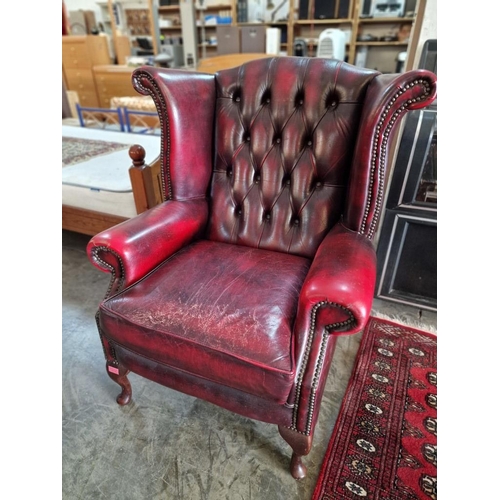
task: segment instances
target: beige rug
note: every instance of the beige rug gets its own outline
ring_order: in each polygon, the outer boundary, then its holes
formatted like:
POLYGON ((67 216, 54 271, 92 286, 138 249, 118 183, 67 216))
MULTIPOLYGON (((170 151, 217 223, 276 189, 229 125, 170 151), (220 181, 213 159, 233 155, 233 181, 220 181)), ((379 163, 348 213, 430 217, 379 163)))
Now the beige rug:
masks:
POLYGON ((62 167, 65 167, 99 156, 130 148, 130 145, 113 142, 69 137, 62 137, 62 167))

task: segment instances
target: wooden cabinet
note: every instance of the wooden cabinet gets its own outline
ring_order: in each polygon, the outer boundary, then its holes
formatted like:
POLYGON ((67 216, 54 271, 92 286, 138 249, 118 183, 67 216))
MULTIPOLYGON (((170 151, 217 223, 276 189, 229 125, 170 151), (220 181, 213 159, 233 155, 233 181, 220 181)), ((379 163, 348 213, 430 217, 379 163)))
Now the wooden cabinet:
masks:
POLYGON ((132 84, 132 73, 136 68, 123 65, 105 65, 94 67, 94 76, 99 99, 100 107, 105 108, 127 107, 131 114, 127 115, 132 126, 137 125, 141 128, 149 127, 154 128, 159 128, 159 120, 157 115, 151 116, 137 116, 144 111, 150 112, 152 111, 156 112, 156 108, 153 100, 138 93, 134 88, 132 84), (135 116, 131 116, 134 114, 134 110, 138 112, 135 116))
POLYGON ((94 78, 98 96, 99 106, 103 108, 109 108, 112 97, 138 96, 139 95, 132 85, 132 73, 135 68, 122 65, 103 65, 94 67, 94 78))
POLYGON ((82 106, 93 107, 99 107, 99 102, 93 72, 93 65, 111 64, 111 61, 109 53, 107 37, 95 35, 86 35, 84 36, 62 36, 62 62, 64 78, 67 90, 69 90, 77 92, 79 101, 82 106))

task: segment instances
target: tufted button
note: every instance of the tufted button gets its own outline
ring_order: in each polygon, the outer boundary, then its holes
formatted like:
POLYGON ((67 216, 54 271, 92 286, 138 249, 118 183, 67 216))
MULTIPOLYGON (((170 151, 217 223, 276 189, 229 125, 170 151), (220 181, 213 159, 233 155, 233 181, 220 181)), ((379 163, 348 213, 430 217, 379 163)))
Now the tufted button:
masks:
POLYGON ((241 98, 240 97, 236 97, 235 100, 235 102, 240 102, 241 100, 241 98))
POLYGON ((298 216, 297 218, 294 218, 293 223, 295 226, 298 226, 300 221, 299 220, 298 216))
POLYGON ((335 91, 336 90, 331 89, 326 98, 326 103, 325 101, 326 108, 336 108, 338 105, 339 101, 339 97, 335 91))
POLYGON ((260 174, 256 174, 254 177, 254 181, 256 184, 260 182, 261 178, 260 174))
POLYGON ((285 185, 290 186, 291 184, 291 179, 292 178, 288 177, 286 178, 285 179, 285 185))
POLYGON ((267 222, 268 221, 271 219, 271 215, 270 212, 265 212, 264 214, 264 218, 267 222))
POLYGON ((261 99, 261 105, 270 104, 271 100, 271 90, 272 89, 268 88, 263 92, 261 99))
POLYGON ((301 106, 304 104, 304 90, 302 87, 297 93, 295 97, 295 105, 296 107, 301 106))
POLYGON ((316 188, 320 188, 322 186, 322 182, 321 181, 317 181, 316 184, 316 188))
POLYGON ((277 138, 276 140, 276 144, 280 144, 281 142, 281 138, 277 138))
POLYGON ((232 176, 232 167, 230 166, 228 166, 226 172, 227 176, 232 176))
POLYGON ((237 217, 241 216, 242 212, 242 208, 240 206, 236 206, 234 210, 235 216, 237 217))
POLYGON ((307 143, 308 146, 312 146, 312 140, 308 140, 307 143))

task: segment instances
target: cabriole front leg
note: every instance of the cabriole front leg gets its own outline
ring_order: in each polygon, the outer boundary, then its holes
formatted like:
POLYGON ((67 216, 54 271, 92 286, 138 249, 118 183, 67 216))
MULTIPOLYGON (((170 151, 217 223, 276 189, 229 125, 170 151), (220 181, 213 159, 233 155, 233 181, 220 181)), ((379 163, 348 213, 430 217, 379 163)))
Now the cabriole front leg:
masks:
POLYGON ((116 400, 118 404, 125 405, 129 403, 131 399, 132 393, 131 385, 128 379, 127 375, 129 372, 129 370, 125 368, 117 362, 106 361, 106 370, 110 378, 118 384, 122 389, 121 393, 117 396, 116 400))
POLYGON ((132 394, 131 385, 127 377, 129 370, 117 361, 114 348, 108 339, 104 336, 100 326, 99 315, 99 311, 97 311, 95 318, 106 362, 106 371, 109 377, 123 389, 116 399, 119 405, 126 405, 130 401, 132 394))
POLYGON ((310 452, 312 444, 312 436, 308 436, 285 426, 277 426, 282 437, 291 447, 293 451, 290 466, 291 475, 298 480, 304 479, 307 473, 307 469, 302 461, 302 457, 306 455, 310 452))

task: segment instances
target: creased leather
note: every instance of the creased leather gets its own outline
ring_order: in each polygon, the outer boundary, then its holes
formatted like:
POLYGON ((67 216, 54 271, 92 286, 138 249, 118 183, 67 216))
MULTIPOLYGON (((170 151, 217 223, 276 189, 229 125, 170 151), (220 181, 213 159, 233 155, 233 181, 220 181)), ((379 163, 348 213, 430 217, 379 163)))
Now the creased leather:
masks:
POLYGON ((129 285, 142 277, 178 250, 193 240, 199 237, 205 228, 208 215, 208 207, 205 199, 186 201, 167 201, 141 214, 95 236, 90 240, 87 246, 87 253, 92 263, 97 267, 107 272, 111 272, 110 268, 105 266, 103 262, 110 264, 115 275, 122 278, 119 286, 112 286, 113 292, 129 285))
POLYGON ((101 305, 100 322, 110 339, 154 360, 238 389, 284 403, 294 380, 295 365, 291 355, 290 342, 300 289, 310 264, 309 260, 301 257, 252 248, 202 240, 194 243, 178 252, 144 279, 107 300, 101 305))

